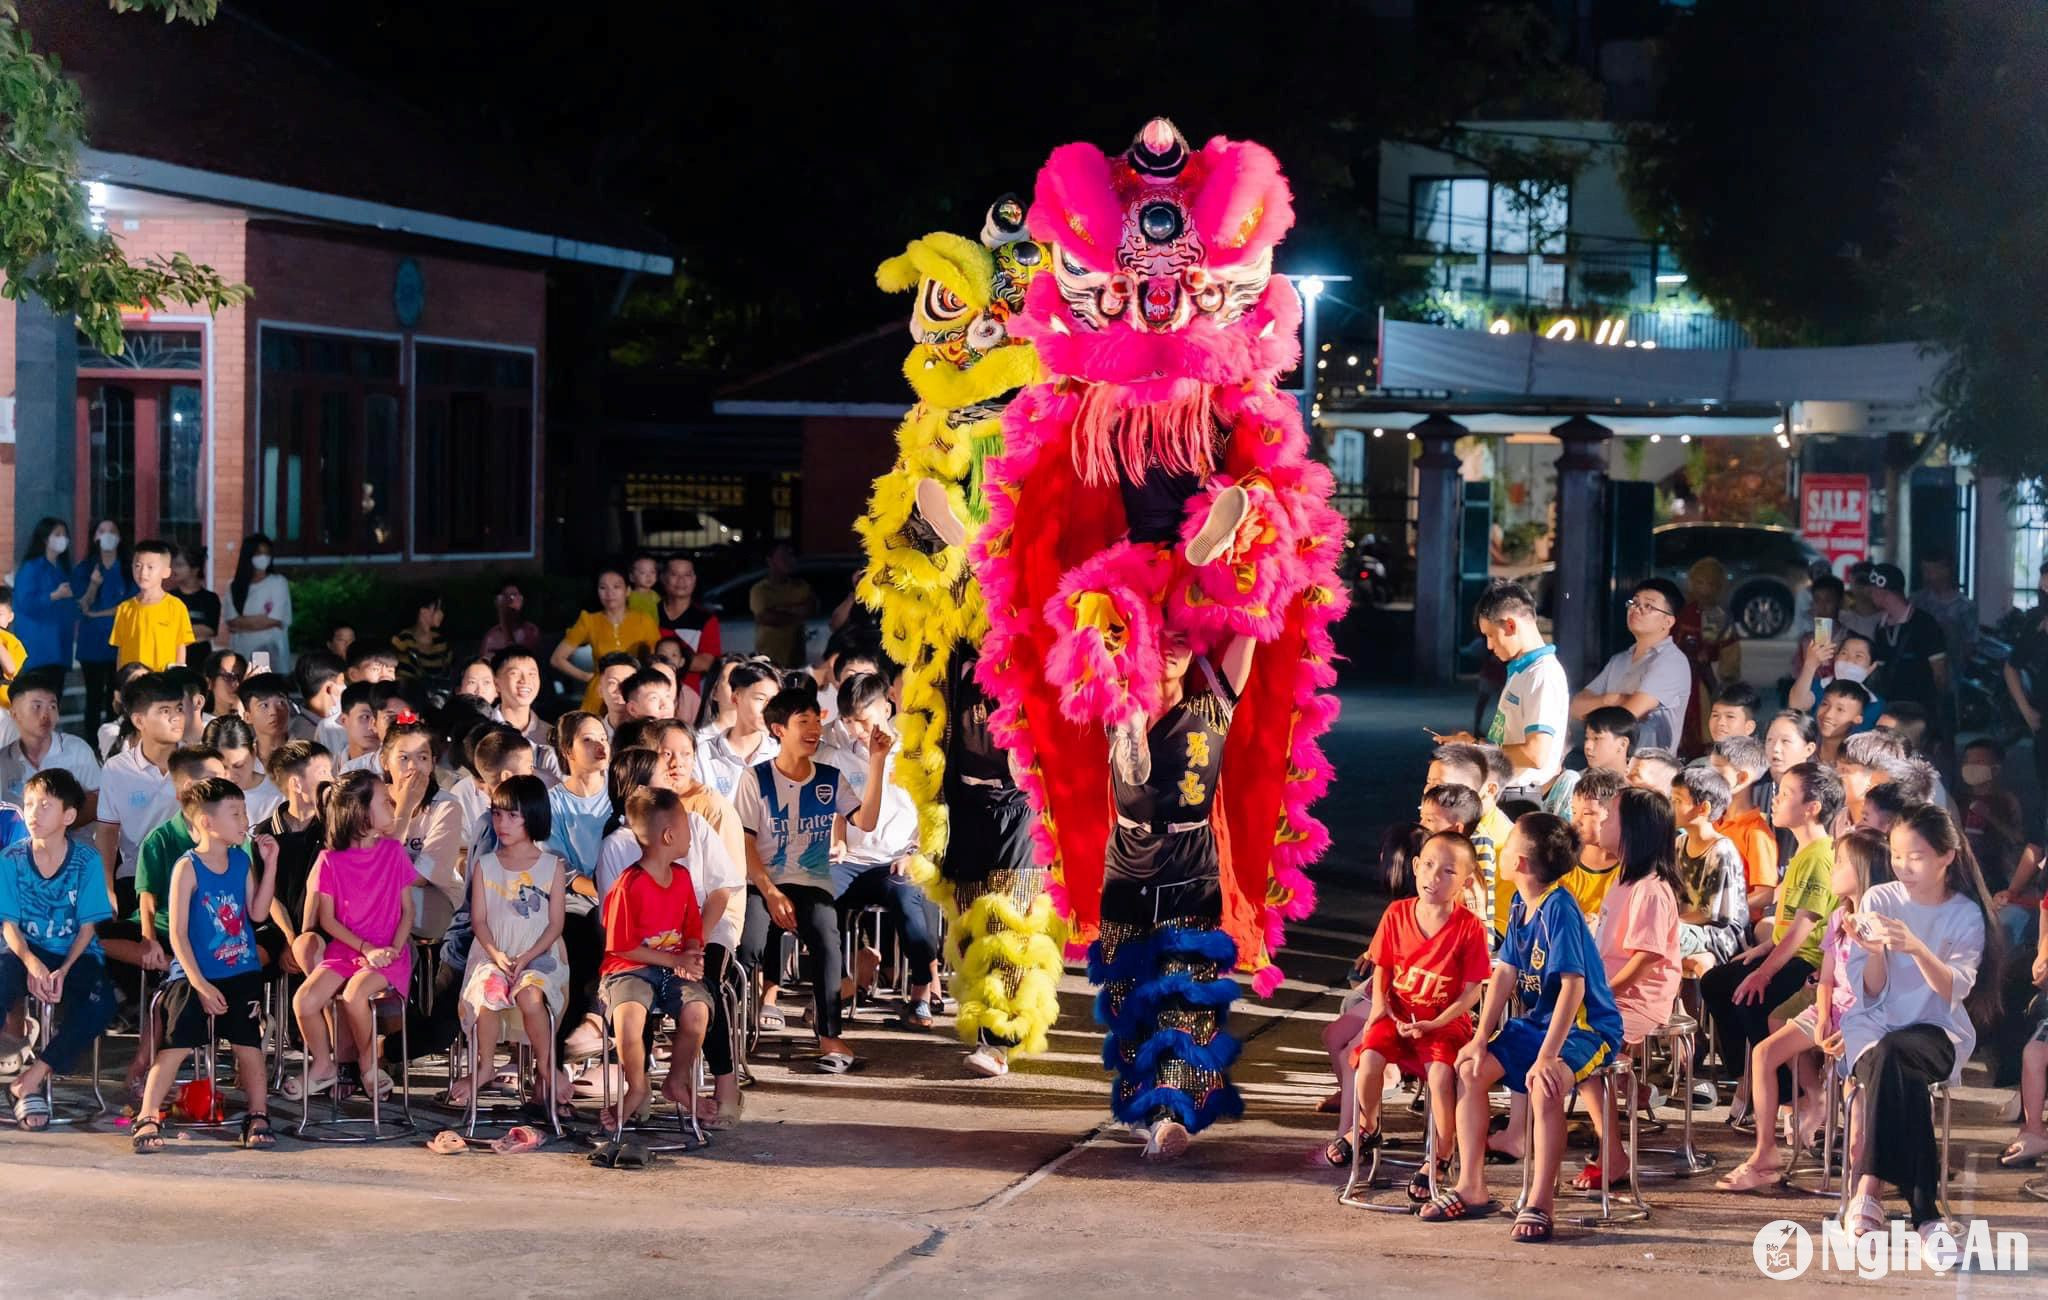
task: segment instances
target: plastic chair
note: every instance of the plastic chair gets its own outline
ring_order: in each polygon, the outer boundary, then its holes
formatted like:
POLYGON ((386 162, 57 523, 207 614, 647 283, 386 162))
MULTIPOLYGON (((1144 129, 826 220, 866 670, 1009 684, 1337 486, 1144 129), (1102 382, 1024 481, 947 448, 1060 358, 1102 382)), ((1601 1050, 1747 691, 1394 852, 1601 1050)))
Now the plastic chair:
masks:
POLYGON ((301 1116, 294 1135, 305 1141, 364 1144, 393 1140, 415 1134, 419 1130, 410 1108, 410 1061, 406 1000, 400 992, 387 988, 372 999, 373 1034, 368 1063, 373 1073, 381 1067, 383 1041, 395 1031, 401 1042, 400 1077, 397 1086, 402 1118, 386 1119, 376 1087, 365 1087, 371 1113, 367 1117, 343 1115, 340 1101, 329 1092, 330 1118, 320 1121, 311 1121, 314 1099, 310 1094, 310 1055, 301 1058, 301 1116))

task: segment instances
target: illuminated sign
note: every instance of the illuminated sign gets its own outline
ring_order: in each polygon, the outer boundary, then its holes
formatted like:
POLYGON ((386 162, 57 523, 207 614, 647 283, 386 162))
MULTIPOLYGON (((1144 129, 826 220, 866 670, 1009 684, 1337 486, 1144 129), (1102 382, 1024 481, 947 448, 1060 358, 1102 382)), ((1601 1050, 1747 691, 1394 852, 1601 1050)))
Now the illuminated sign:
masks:
MULTIPOLYGON (((1629 323, 1627 317, 1611 317, 1598 320, 1560 316, 1544 323, 1540 333, 1547 340, 1569 342, 1584 339, 1597 346, 1622 346, 1633 348, 1656 349, 1655 341, 1637 341, 1626 338, 1629 323)), ((1504 316, 1492 320, 1486 331, 1497 336, 1513 333, 1513 322, 1504 316)))

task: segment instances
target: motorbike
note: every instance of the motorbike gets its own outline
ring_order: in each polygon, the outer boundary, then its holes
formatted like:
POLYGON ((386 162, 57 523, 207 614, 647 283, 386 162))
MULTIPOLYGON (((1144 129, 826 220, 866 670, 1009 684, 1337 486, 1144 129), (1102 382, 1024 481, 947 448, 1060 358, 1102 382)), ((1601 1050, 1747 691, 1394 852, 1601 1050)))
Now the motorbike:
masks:
POLYGON ((1960 732, 1991 734, 2008 744, 2029 734, 2025 723, 2007 688, 2004 670, 2019 639, 2024 636, 2036 616, 2036 611, 2013 609, 1993 624, 1982 625, 1970 659, 1956 676, 1957 718, 1960 732))

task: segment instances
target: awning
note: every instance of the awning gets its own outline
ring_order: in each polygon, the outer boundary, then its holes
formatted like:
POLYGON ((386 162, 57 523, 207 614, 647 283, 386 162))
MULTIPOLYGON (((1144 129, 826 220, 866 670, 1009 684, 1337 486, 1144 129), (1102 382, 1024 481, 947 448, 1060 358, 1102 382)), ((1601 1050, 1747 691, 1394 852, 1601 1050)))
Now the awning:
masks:
POLYGON ((1388 320, 1382 324, 1379 382, 1382 391, 1437 393, 1461 401, 1501 398, 1678 405, 1787 406, 1802 402, 1849 402, 1916 411, 1930 406, 1929 396, 1944 361, 1941 354, 1920 342, 1843 347, 1708 350, 1633 348, 1545 339, 1535 334, 1497 334, 1388 320))

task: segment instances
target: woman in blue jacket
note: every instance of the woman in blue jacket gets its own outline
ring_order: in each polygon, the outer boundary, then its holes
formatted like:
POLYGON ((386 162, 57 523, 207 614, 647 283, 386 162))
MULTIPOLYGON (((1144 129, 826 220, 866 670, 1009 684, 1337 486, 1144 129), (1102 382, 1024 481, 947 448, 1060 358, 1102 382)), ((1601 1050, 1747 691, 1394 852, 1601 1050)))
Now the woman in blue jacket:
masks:
POLYGON ((81 615, 77 632, 76 655, 85 680, 85 734, 92 737, 106 718, 111 699, 116 652, 110 641, 114 613, 121 602, 138 593, 130 574, 129 552, 116 520, 102 519, 95 524, 93 553, 83 558, 72 573, 71 585, 77 593, 81 615))
POLYGON ((45 517, 37 522, 16 574, 14 598, 15 621, 12 629, 23 643, 25 654, 23 669, 54 666, 67 674, 72 664, 74 634, 79 614, 78 592, 72 585, 68 561, 70 539, 67 523, 54 517, 45 517))

